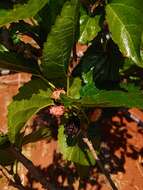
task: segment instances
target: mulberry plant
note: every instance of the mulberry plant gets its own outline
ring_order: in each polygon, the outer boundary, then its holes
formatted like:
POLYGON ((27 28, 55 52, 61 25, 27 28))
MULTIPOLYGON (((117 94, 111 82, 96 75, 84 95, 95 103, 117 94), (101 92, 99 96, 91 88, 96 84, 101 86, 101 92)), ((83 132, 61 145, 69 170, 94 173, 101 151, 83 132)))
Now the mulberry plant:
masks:
POLYGON ((143 66, 142 54, 143 8, 143 0, 125 0, 60 0, 62 1, 52 0, 2 1, 0 3, 0 67, 16 72, 24 72, 31 73, 31 80, 23 85, 8 107, 8 133, 0 135, 0 165, 4 167, 10 164, 14 178, 10 181, 13 186, 20 188, 24 188, 18 175, 13 166, 21 162, 33 175, 33 177, 41 183, 45 189, 52 189, 54 188, 38 171, 34 166, 22 153, 23 146, 28 143, 51 137, 51 127, 42 127, 37 129, 27 136, 25 133, 25 129, 29 120, 41 110, 46 108, 50 110, 48 113, 51 120, 58 119, 57 125, 58 131, 58 141, 59 147, 64 159, 80 165, 89 166, 93 166, 97 163, 108 179, 113 189, 117 189, 110 176, 103 167, 97 155, 101 153, 96 147, 96 130, 93 129, 91 121, 89 117, 89 110, 96 108, 100 110, 107 108, 119 108, 123 107, 128 108, 136 107, 143 110, 143 96, 141 86, 142 76, 138 73, 141 73, 143 66), (87 50, 83 53, 77 51, 77 44, 86 44, 87 50), (22 38, 25 34, 32 39, 36 45, 30 43, 26 44, 22 38), (58 110, 55 115, 55 107, 58 110))

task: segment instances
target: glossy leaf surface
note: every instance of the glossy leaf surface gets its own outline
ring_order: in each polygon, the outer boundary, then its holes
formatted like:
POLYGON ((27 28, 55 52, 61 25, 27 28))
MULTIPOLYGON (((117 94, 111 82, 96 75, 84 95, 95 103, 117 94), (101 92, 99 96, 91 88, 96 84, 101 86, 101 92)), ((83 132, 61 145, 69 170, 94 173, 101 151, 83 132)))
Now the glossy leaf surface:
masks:
POLYGON ((93 17, 90 17, 85 11, 80 17, 80 32, 79 43, 83 44, 87 44, 94 39, 97 34, 101 29, 99 25, 100 15, 97 15, 93 17))
POLYGON ((76 31, 78 23, 79 11, 79 1, 77 0, 70 0, 65 3, 62 9, 61 13, 57 18, 55 23, 52 28, 50 33, 49 34, 46 42, 44 46, 42 62, 41 66, 44 73, 48 79, 58 78, 62 78, 66 76, 66 72, 68 65, 71 53, 71 50, 76 38, 76 31))
POLYGON ((127 1, 121 0, 111 0, 109 4, 107 4, 106 9, 106 17, 109 27, 110 32, 111 30, 112 37, 115 43, 117 43, 120 49, 124 56, 130 58, 139 66, 143 67, 143 62, 141 61, 140 54, 141 36, 143 29, 143 1, 141 0, 136 1, 132 0, 125 0, 127 1))

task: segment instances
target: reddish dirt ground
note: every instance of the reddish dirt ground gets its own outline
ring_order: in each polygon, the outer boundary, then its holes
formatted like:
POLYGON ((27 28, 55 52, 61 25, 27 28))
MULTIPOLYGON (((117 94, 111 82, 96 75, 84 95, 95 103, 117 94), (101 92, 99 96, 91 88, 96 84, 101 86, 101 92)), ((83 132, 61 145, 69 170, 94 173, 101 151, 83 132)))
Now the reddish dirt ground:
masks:
MULTIPOLYGON (((124 117, 122 113, 113 114, 115 113, 105 116, 100 128, 102 136, 102 146, 104 158, 102 158, 111 174, 112 178, 116 184, 119 190, 142 190, 143 188, 143 129, 137 126, 135 122, 124 117)), ((27 157, 31 159, 35 165, 40 167, 44 174, 47 175, 51 182, 52 183, 57 183, 59 189, 76 190, 78 189, 78 176, 73 166, 68 164, 64 165, 64 162, 61 157, 57 152, 56 154, 57 147, 57 143, 54 139, 49 143, 43 140, 39 142, 28 145, 25 147, 23 152, 27 157)), ((6 117, 7 113, 7 105, 11 102, 12 96, 16 94, 20 85, 25 81, 29 80, 30 76, 22 73, 23 74, 13 74, 8 76, 4 76, 0 77, 0 131, 5 133, 7 126, 7 121, 6 117)), ((94 169, 92 173, 92 178, 88 179, 83 189, 88 190, 109 190, 110 188, 101 174, 97 173, 97 169, 94 169)), ((0 181, 0 190, 10 190, 14 189, 9 186, 5 178, 1 176, 0 181)), ((129 111, 138 117, 143 120, 143 113, 137 109, 134 108, 129 111)), ((26 179, 24 176, 25 171, 23 167, 20 167, 20 175, 22 179, 23 183, 26 183, 26 179)), ((35 189, 41 190, 42 188, 35 182, 34 184, 33 190, 35 189)))

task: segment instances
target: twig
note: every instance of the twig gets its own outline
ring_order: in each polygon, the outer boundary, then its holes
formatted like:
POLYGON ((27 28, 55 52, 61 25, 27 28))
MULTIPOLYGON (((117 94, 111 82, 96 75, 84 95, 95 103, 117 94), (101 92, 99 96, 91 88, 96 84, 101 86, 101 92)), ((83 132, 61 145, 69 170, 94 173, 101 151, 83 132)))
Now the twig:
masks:
POLYGON ((32 162, 33 161, 31 161, 24 156, 18 149, 14 147, 10 147, 9 149, 8 147, 8 151, 19 161, 27 168, 33 178, 41 183, 45 189, 45 190, 48 189, 53 190, 55 189, 52 184, 50 184, 47 180, 42 174, 39 170, 40 169, 36 168, 32 162))
POLYGON ((92 5, 91 9, 91 13, 94 13, 95 10, 99 5, 102 1, 103 0, 99 0, 97 1, 92 5))
POLYGON ((110 176, 110 175, 104 168, 104 167, 101 162, 100 159, 99 159, 97 154, 95 150, 91 141, 88 141, 90 140, 86 137, 84 137, 83 140, 84 142, 88 147, 93 156, 97 163, 99 167, 106 177, 112 188, 112 190, 118 190, 110 176))
POLYGON ((70 83, 70 79, 68 75, 67 77, 67 97, 69 94, 70 83))
POLYGON ((53 85, 55 84, 53 84, 46 79, 46 78, 41 75, 38 75, 39 79, 40 78, 48 85, 53 89, 57 88, 53 85))
POLYGON ((22 184, 18 184, 16 183, 11 180, 9 180, 9 185, 10 185, 20 190, 25 190, 25 188, 22 184))
POLYGON ((15 182, 14 181, 12 178, 12 177, 9 173, 9 171, 5 168, 0 167, 0 170, 5 178, 6 178, 9 183, 9 185, 10 185, 17 188, 17 189, 21 190, 25 190, 25 187, 21 184, 20 183, 18 184, 15 182))
POLYGON ((7 168, 0 166, 0 170, 2 174, 8 181, 11 180, 12 180, 12 176, 10 175, 8 170, 7 169, 7 168))

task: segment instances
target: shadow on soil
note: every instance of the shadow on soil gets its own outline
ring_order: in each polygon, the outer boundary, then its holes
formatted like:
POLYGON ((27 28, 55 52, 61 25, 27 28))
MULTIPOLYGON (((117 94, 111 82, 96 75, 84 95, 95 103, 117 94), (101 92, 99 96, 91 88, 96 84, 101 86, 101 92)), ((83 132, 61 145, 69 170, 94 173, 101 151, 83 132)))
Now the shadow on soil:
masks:
MULTIPOLYGON (((126 173, 124 166, 126 157, 130 157, 131 159, 138 160, 139 156, 143 156, 143 148, 140 148, 140 150, 137 150, 134 144, 128 144, 128 140, 134 138, 130 133, 130 125, 133 121, 130 119, 124 117, 124 113, 118 110, 114 109, 104 109, 102 116, 98 122, 95 126, 96 127, 100 128, 101 145, 100 148, 100 158, 106 169, 110 174, 116 174, 119 172, 126 173), (116 119, 112 118, 116 117, 116 119)), ((39 168, 42 172, 47 178, 49 182, 55 185, 58 190, 73 190, 78 186, 80 190, 85 190, 90 188, 95 190, 100 190, 105 181, 101 174, 102 173, 97 166, 88 168, 74 165, 69 162, 63 161, 61 154, 54 152, 53 159, 53 163, 46 168, 41 168, 39 165, 39 168), (79 178, 79 172, 80 174, 80 181, 79 178)), ((28 172, 27 176, 29 180, 29 184, 28 186, 32 189, 37 190, 32 187, 34 182, 31 178, 28 172)), ((139 133, 143 134, 143 129, 136 127, 139 133)), ((57 131, 53 131, 54 137, 56 137, 57 131)), ((41 118, 44 120, 44 117, 41 118)))

